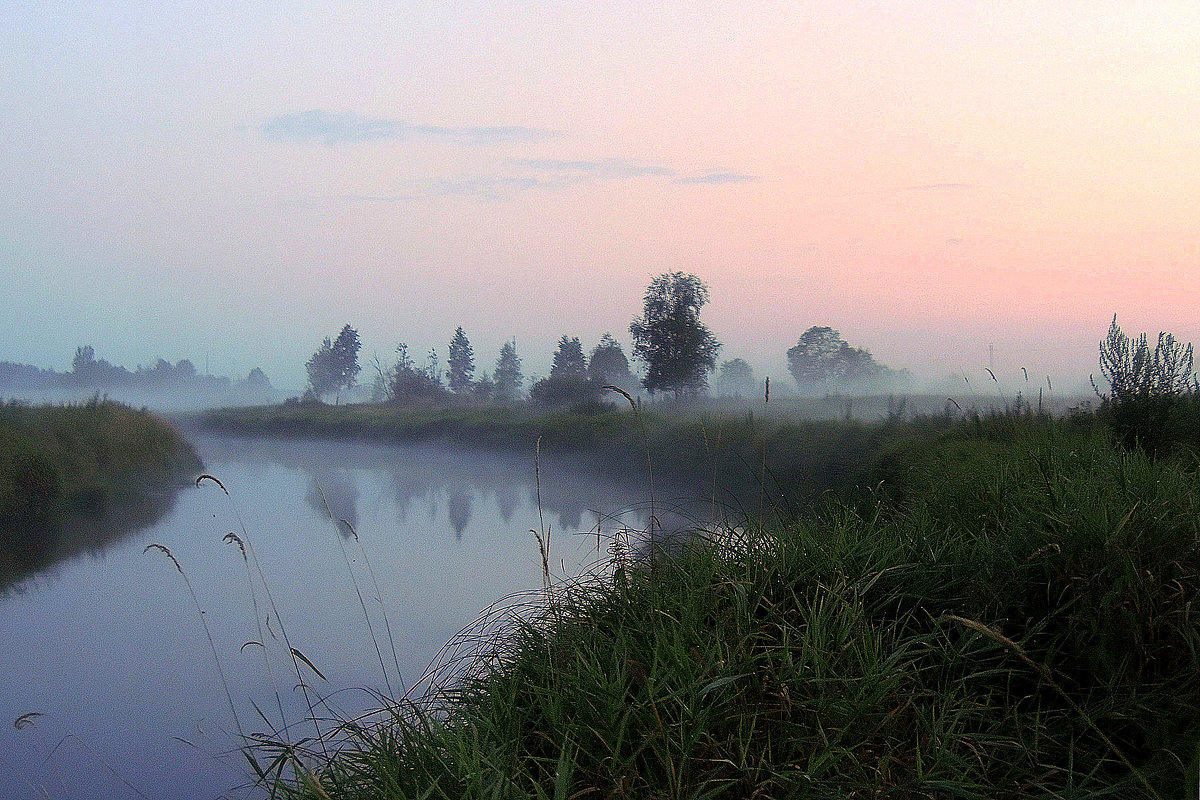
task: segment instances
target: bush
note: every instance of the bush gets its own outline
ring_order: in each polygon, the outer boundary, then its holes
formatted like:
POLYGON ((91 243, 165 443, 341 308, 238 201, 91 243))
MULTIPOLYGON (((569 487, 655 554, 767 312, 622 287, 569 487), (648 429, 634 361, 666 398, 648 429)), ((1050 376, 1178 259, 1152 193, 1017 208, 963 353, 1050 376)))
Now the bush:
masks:
POLYGON ((1196 435, 1186 421, 1195 414, 1188 414, 1186 407, 1195 404, 1200 387, 1193 369, 1193 345, 1179 343, 1170 333, 1160 332, 1155 346, 1151 349, 1145 332, 1133 340, 1123 332, 1114 315, 1107 337, 1100 345, 1100 370, 1111 388, 1103 394, 1093 381, 1093 388, 1102 400, 1101 415, 1128 449, 1140 449, 1152 456, 1196 435))

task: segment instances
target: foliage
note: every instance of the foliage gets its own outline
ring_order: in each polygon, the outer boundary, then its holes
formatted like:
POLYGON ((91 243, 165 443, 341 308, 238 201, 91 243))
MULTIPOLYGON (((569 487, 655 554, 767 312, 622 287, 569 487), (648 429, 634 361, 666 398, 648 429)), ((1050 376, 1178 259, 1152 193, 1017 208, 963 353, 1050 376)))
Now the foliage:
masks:
POLYGON ((716 338, 700 320, 700 310, 710 300, 707 285, 694 275, 676 271, 660 275, 652 281, 644 296, 643 315, 630 324, 634 356, 644 363, 647 369, 643 384, 650 392, 671 391, 676 397, 699 394, 706 386, 709 373, 715 369, 717 355, 721 346, 716 338))
POLYGON ((582 380, 586 379, 588 375, 586 362, 579 338, 563 335, 559 341, 553 359, 549 377, 553 379, 582 380))
POLYGON ((517 354, 515 340, 511 340, 504 343, 501 347, 493 375, 494 385, 493 398, 499 402, 511 402, 517 400, 521 395, 523 378, 521 358, 517 354))
POLYGON ((614 385, 633 393, 638 389, 637 380, 630 370, 629 362, 621 346, 610 333, 605 333, 593 350, 588 365, 588 379, 598 385, 614 385))
POLYGON ((436 355, 432 350, 425 366, 417 368, 408 353, 408 344, 400 343, 396 348, 397 360, 394 366, 382 375, 381 379, 386 389, 385 394, 387 401, 399 404, 408 404, 422 402, 432 402, 446 399, 449 395, 438 377, 436 355))
POLYGON ((549 377, 535 382, 530 391, 530 399, 536 404, 544 406, 570 406, 595 402, 600 396, 600 386, 589 380, 587 366, 580 341, 577 337, 562 335, 554 355, 549 377))
POLYGON ((850 384, 881 376, 887 369, 876 363, 868 350, 852 347, 842 339, 839 332, 829 327, 814 326, 803 333, 795 346, 787 351, 788 368, 801 391, 827 390, 833 386, 850 384))
POLYGON ((1100 343, 1099 358, 1101 374, 1109 384, 1109 391, 1103 394, 1093 380, 1093 388, 1102 399, 1102 415, 1127 447, 1144 449, 1152 455, 1195 432, 1193 426, 1200 402, 1200 386, 1193 368, 1193 345, 1179 343, 1170 333, 1160 332, 1155 346, 1151 349, 1145 332, 1133 340, 1123 332, 1114 316, 1105 339, 1100 343))
POLYGON ((753 396, 758 388, 755 384, 753 370, 750 364, 742 358, 736 358, 722 362, 716 381, 716 387, 721 394, 740 396, 753 396))
POLYGON ((118 490, 118 481, 133 484, 145 478, 155 482, 176 471, 198 468, 199 462, 186 440, 166 422, 147 412, 134 410, 120 404, 96 399, 87 403, 61 406, 26 406, 14 403, 0 404, 0 521, 15 515, 50 511, 59 499, 68 504, 85 495, 112 494, 118 490))
POLYGON ((460 325, 451 340, 448 347, 448 382, 450 391, 457 395, 468 395, 471 391, 475 367, 473 350, 463 329, 460 325))
POLYGON ((358 353, 361 347, 357 332, 347 323, 339 333, 334 342, 328 336, 306 364, 309 388, 313 395, 318 399, 329 393, 339 393, 342 388, 350 388, 355 385, 360 368, 358 361, 358 353))

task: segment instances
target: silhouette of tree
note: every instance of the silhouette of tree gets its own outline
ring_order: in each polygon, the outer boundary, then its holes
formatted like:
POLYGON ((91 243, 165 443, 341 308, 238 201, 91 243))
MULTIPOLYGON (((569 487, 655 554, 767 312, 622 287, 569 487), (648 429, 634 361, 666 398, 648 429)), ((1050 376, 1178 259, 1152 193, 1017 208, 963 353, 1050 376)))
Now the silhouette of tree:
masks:
POLYGON ((721 394, 744 396, 755 391, 753 370, 750 364, 742 358, 736 358, 722 362, 715 382, 721 394))
POLYGON ((523 377, 521 370, 522 362, 516 351, 515 341, 511 340, 502 344, 494 372, 494 399, 500 402, 512 402, 520 397, 523 377))
POLYGON ((591 381, 599 386, 614 385, 631 392, 637 391, 636 379, 630 370, 628 361, 620 345, 610 333, 605 333, 593 351, 588 364, 588 376, 591 381))
POLYGON ((423 401, 435 401, 445 399, 447 392, 438 375, 436 353, 431 350, 429 359, 425 367, 416 367, 408 352, 408 344, 401 343, 396 347, 397 363, 384 373, 383 380, 388 388, 383 392, 389 401, 402 404, 423 401))
POLYGON ((563 335, 560 339, 554 355, 549 377, 553 379, 570 379, 585 380, 588 376, 586 363, 579 338, 563 335))
POLYGON ((472 388, 472 384, 475 367, 472 347, 462 327, 459 326, 449 344, 448 353, 448 367, 449 373, 448 380, 450 391, 457 395, 464 395, 469 394, 472 388))
POLYGON ((671 391, 677 396, 697 394, 706 387, 708 374, 713 371, 721 344, 700 320, 700 310, 709 300, 708 287, 695 275, 679 272, 663 273, 653 280, 645 293, 643 315, 630 324, 634 356, 644 363, 647 369, 643 384, 650 392, 671 391))
POLYGON ((596 400, 600 392, 599 385, 589 381, 586 362, 579 338, 563 335, 560 339, 554 355, 549 377, 536 382, 530 390, 531 399, 540 404, 549 406, 568 405, 596 400))
POLYGON ((358 353, 361 348, 361 344, 356 330, 347 324, 342 329, 333 343, 332 350, 338 390, 342 388, 348 389, 356 385, 360 367, 358 363, 358 353))
POLYGON ((310 390, 317 400, 332 391, 336 394, 335 403, 340 401, 340 389, 349 388, 355 385, 360 368, 358 364, 358 353, 361 346, 357 332, 347 323, 339 333, 335 341, 331 341, 329 337, 325 337, 322 344, 306 364, 310 390))
POLYGON ((827 326, 814 326, 803 333, 796 345, 787 351, 788 368, 801 391, 830 388, 836 384, 848 384, 882 376, 888 370, 876 362, 867 350, 853 347, 842 339, 839 332, 827 326))
POLYGON ((337 390, 339 377, 331 339, 326 336, 317 351, 312 355, 306 365, 309 389, 315 399, 319 400, 322 396, 337 390))

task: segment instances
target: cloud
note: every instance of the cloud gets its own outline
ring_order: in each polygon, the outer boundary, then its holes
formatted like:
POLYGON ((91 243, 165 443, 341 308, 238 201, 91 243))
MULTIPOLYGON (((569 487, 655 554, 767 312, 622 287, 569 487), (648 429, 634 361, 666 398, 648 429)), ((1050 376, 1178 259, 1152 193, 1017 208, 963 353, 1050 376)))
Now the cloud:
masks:
POLYGON ((692 185, 697 184, 725 184, 750 182, 758 180, 758 176, 731 172, 713 171, 698 175, 677 178, 675 183, 692 185))
POLYGON ((515 191, 525 191, 541 188, 547 188, 551 185, 534 177, 491 176, 484 175, 458 179, 439 179, 431 182, 428 186, 428 192, 433 195, 446 196, 475 196, 487 199, 499 199, 515 191))
POLYGON ((523 159, 508 160, 508 165, 537 171, 585 175, 600 179, 630 178, 647 176, 672 177, 676 175, 676 171, 671 167, 634 160, 615 158, 607 158, 595 160, 523 159))
POLYGON ((260 130, 264 137, 273 141, 302 142, 319 141, 327 146, 359 143, 378 140, 431 140, 469 146, 490 146, 514 143, 534 143, 546 141, 562 134, 546 129, 516 126, 489 126, 455 127, 411 123, 401 120, 381 118, 367 118, 351 112, 335 113, 318 110, 310 110, 279 115, 262 124, 260 130))
POLYGON ((935 191, 964 190, 976 188, 974 184, 953 182, 939 183, 902 187, 901 191, 935 191))

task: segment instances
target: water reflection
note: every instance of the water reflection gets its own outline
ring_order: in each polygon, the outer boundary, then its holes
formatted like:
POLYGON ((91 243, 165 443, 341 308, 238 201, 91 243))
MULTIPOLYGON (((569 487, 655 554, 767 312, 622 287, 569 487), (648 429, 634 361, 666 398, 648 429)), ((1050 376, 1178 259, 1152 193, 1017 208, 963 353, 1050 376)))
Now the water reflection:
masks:
POLYGON ((12 590, 18 590, 22 582, 40 573, 52 573, 59 562, 86 555, 95 558, 101 557, 107 548, 122 538, 152 526, 168 515, 173 509, 177 492, 176 488, 156 492, 119 498, 91 511, 17 518, 0 524, 0 596, 12 590))
MULTIPOLYGON (((263 639, 280 657, 284 646, 274 638, 286 624, 289 641, 326 675, 320 691, 334 698, 344 719, 375 706, 389 669, 411 686, 446 642, 497 599, 542 586, 540 556, 529 530, 544 525, 553 530, 551 567, 556 577, 578 574, 608 550, 593 530, 601 517, 606 534, 623 524, 644 529, 648 496, 641 473, 610 479, 584 463, 542 455, 540 509, 532 454, 493 454, 433 445, 403 446, 196 437, 195 447, 230 494, 212 484, 127 509, 104 524, 65 526, 5 559, 29 567, 65 553, 103 553, 102 561, 78 558, 58 562, 55 580, 34 580, 0 598, 0 724, 0 766, 21 765, 21 785, 46 786, 52 797, 130 797, 129 783, 152 800, 207 800, 247 778, 202 622, 209 627, 243 723, 263 710, 295 727, 310 715, 299 692, 282 691, 281 713, 260 650, 244 644, 263 639), (178 571, 158 553, 142 554, 150 542, 166 545, 178 559, 198 597, 194 603, 178 571), (253 568, 222 538, 234 530, 253 546, 253 568), (17 731, 10 722, 30 710, 44 713, 35 726, 17 731), (88 744, 84 746, 49 751, 69 734, 88 744), (260 565, 271 594, 252 594, 260 565), (225 761, 209 758, 205 752, 232 753, 225 761), (99 761, 119 767, 120 780, 99 761)), ((667 508, 672 489, 658 486, 657 508, 667 508)), ((280 684, 292 665, 276 662, 280 684)))
MULTIPOLYGON (((533 453, 523 454, 471 451, 434 444, 415 444, 393 447, 342 442, 288 441, 217 437, 203 440, 211 461, 272 463, 301 471, 308 479, 305 503, 318 517, 348 520, 357 529, 361 504, 389 504, 398 523, 405 523, 415 511, 431 521, 445 514, 458 541, 462 539, 480 502, 494 503, 502 522, 509 523, 520 506, 538 504, 533 453), (385 475, 387 490, 365 498, 356 478, 366 472, 385 475)), ((543 454, 540 472, 542 511, 563 529, 586 530, 594 528, 598 520, 610 514, 612 521, 644 526, 650 496, 641 473, 613 477, 592 470, 585 460, 543 454), (622 498, 623 505, 614 505, 615 498, 622 498)), ((669 485, 658 486, 660 508, 668 508, 679 493, 669 485)))

